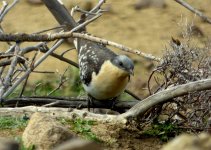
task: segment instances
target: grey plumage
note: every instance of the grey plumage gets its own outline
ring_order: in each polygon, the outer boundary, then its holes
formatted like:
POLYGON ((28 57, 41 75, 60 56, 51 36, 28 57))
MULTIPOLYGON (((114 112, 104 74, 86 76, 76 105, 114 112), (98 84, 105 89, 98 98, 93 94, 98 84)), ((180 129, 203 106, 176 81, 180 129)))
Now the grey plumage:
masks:
POLYGON ((118 67, 130 73, 131 74, 133 74, 134 64, 132 60, 126 56, 124 55, 117 55, 119 56, 115 56, 112 60, 111 58, 112 65, 113 64, 118 67))

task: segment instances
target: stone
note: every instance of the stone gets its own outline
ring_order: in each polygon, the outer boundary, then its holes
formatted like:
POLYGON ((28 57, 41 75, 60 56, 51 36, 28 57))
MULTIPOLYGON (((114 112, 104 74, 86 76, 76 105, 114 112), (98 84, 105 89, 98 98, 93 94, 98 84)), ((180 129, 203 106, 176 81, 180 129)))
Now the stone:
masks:
POLYGON ((94 142, 89 141, 80 139, 72 139, 70 140, 65 142, 58 146, 54 149, 52 150, 100 150, 103 149, 99 146, 101 145, 99 145, 94 142))
POLYGON ((210 135, 206 133, 202 133, 198 135, 199 136, 187 134, 183 134, 177 137, 168 143, 164 145, 162 149, 160 150, 211 150, 211 135, 210 135))
POLYGON ((134 8, 137 10, 145 8, 154 7, 161 8, 165 8, 166 7, 166 3, 165 0, 136 0, 138 1, 134 4, 134 8))
POLYGON ((1 137, 0 138, 0 150, 19 150, 19 145, 16 141, 8 139, 1 137))
POLYGON ((60 123, 55 119, 50 116, 43 113, 42 113, 37 112, 32 115, 30 120, 24 132, 22 137, 23 143, 25 147, 29 147, 33 145, 38 149, 41 150, 46 150, 51 149, 60 144, 74 137, 72 133, 60 123))
POLYGON ((31 4, 43 4, 42 0, 29 0, 27 1, 31 4))

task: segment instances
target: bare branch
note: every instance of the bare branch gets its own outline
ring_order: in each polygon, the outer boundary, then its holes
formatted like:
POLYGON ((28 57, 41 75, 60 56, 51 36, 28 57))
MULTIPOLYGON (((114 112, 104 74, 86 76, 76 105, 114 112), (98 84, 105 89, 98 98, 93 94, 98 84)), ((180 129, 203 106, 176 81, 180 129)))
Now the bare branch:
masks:
MULTIPOLYGON (((23 83, 22 89, 19 95, 19 97, 23 97, 22 96, 24 92, 28 81, 29 75, 27 76, 26 77, 24 84, 23 83)), ((36 52, 33 57, 30 65, 31 70, 33 70, 33 68, 35 61, 36 58, 38 53, 36 52)), ((18 105, 17 103, 16 107, 18 105)))
POLYGON ((99 0, 98 4, 91 10, 90 9, 90 13, 96 13, 105 2, 105 0, 99 0))
POLYGON ((148 109, 156 105, 167 101, 173 98, 185 95, 192 92, 197 91, 207 90, 211 89, 211 79, 203 79, 205 80, 194 81, 196 82, 191 82, 186 84, 180 85, 173 87, 171 87, 167 89, 150 96, 140 102, 133 107, 125 113, 121 115, 125 117, 126 118, 134 118, 144 114, 148 109))
POLYGON ((18 4, 19 0, 14 0, 12 4, 4 10, 0 17, 0 22, 2 22, 4 17, 9 11, 10 10, 16 5, 17 2, 18 4))
MULTIPOLYGON (((151 96, 145 99, 137 104, 128 111, 127 112, 120 115, 114 116, 116 115, 109 116, 111 115, 100 115, 94 114, 80 110, 74 110, 74 114, 75 118, 77 116, 86 119, 90 119, 91 115, 93 120, 104 121, 111 122, 115 121, 117 122, 126 123, 128 119, 137 117, 143 114, 147 110, 153 106, 157 105, 157 104, 165 102, 170 99, 176 97, 180 96, 196 91, 206 90, 211 88, 211 79, 206 79, 198 81, 192 82, 167 89, 151 96)), ((59 115, 61 117, 72 117, 73 114, 68 109, 60 108, 47 108, 30 106, 30 107, 17 108, 11 109, 0 108, 1 115, 5 114, 6 111, 8 114, 13 113, 19 114, 25 112, 23 113, 28 113, 30 114, 34 112, 39 111, 47 113, 54 113, 55 116, 59 115), (58 112, 54 110, 59 110, 59 113, 58 112)))
MULTIPOLYGON (((87 98, 66 97, 61 97, 43 96, 36 96, 34 97, 22 97, 9 99, 3 104, 7 107, 15 107, 17 102, 19 103, 19 107, 27 106, 32 105, 41 106, 57 102, 57 104, 54 104, 54 107, 73 108, 86 108, 88 107, 87 98)), ((128 109, 130 108, 139 102, 138 100, 131 100, 126 101, 118 100, 114 105, 112 110, 119 111, 119 110, 123 111, 124 109, 128 109)), ((90 108, 106 108, 110 109, 111 108, 109 104, 107 105, 106 106, 105 102, 99 101, 94 101, 94 103, 90 104, 90 108)))
POLYGON ((64 40, 62 39, 58 41, 49 51, 44 54, 46 55, 43 55, 40 59, 36 61, 33 67, 34 68, 28 68, 28 69, 23 76, 12 85, 10 89, 5 92, 2 97, 3 98, 4 98, 11 94, 12 91, 26 78, 33 70, 34 69, 42 63, 50 54, 62 44, 64 40))
POLYGON ((202 20, 206 21, 207 23, 211 24, 211 19, 209 18, 201 12, 195 8, 194 8, 189 4, 186 2, 182 0, 175 0, 175 1, 183 6, 189 10, 197 15, 202 18, 202 20))
POLYGON ((2 14, 5 10, 8 5, 9 4, 5 1, 2 1, 3 5, 2 9, 0 11, 0 17, 2 14))
MULTIPOLYGON (((7 59, 9 60, 4 60, 0 61, 0 67, 2 67, 10 65, 12 61, 11 59, 7 59)), ((17 59, 17 63, 24 63, 24 60, 19 58, 17 59)))
POLYGON ((130 90, 126 89, 125 92, 126 93, 138 100, 141 100, 141 98, 140 98, 132 92, 130 90))
MULTIPOLYGON (((153 56, 152 54, 148 54, 143 52, 142 51, 137 49, 133 49, 129 47, 123 46, 125 45, 120 44, 110 41, 97 37, 92 36, 87 34, 79 33, 72 33, 71 31, 69 32, 58 33, 52 34, 41 34, 43 35, 37 34, 26 34, 22 33, 18 34, 0 34, 0 41, 38 41, 52 41, 57 39, 74 37, 75 38, 80 38, 103 44, 105 45, 109 45, 120 49, 127 52, 131 53, 136 54, 150 60, 157 61, 159 62, 163 59, 153 56)), ((88 23, 86 22, 79 26, 82 27, 88 23)))
POLYGON ((123 46, 125 45, 120 44, 110 41, 100 38, 92 36, 85 34, 77 33, 73 33, 73 37, 81 38, 84 39, 99 43, 106 45, 109 45, 120 49, 127 52, 131 53, 136 54, 145 58, 148 59, 155 61, 159 61, 158 62, 162 60, 161 58, 158 58, 150 54, 147 54, 143 52, 142 51, 137 49, 133 49, 129 47, 123 46))
POLYGON ((69 67, 68 66, 62 75, 60 75, 60 81, 57 87, 47 94, 48 96, 52 94, 61 88, 63 85, 63 84, 69 79, 65 77, 65 73, 66 73, 69 67))
POLYGON ((18 60, 18 56, 17 56, 20 50, 19 44, 17 43, 16 45, 14 54, 15 56, 11 62, 11 64, 8 72, 4 80, 3 84, 0 88, 0 99, 2 102, 3 95, 12 84, 13 83, 11 83, 14 71, 18 61, 16 60, 18 60))

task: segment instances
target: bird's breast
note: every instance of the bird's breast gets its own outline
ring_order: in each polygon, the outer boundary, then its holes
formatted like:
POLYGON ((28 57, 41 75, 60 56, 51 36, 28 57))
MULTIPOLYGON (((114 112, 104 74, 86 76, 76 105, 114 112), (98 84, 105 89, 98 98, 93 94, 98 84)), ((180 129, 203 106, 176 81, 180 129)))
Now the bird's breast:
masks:
POLYGON ((119 68, 114 65, 109 61, 105 61, 100 70, 98 74, 94 73, 92 75, 92 79, 91 83, 87 86, 88 85, 84 85, 85 90, 93 97, 100 100, 104 100, 113 98, 118 96, 125 90, 126 86, 129 81, 129 73, 119 68))

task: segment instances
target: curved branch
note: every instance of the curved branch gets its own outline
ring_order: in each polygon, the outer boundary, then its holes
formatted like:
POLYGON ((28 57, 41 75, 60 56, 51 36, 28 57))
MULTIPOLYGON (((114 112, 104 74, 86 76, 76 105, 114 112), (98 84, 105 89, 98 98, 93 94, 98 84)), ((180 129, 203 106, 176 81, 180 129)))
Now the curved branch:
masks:
POLYGON ((196 81, 170 88, 155 94, 145 99, 137 104, 125 113, 124 113, 120 115, 112 115, 104 114, 106 115, 96 114, 82 110, 63 108, 50 108, 42 107, 30 106, 18 108, 0 108, 0 112, 1 116, 7 115, 19 115, 23 116, 25 114, 30 115, 35 112, 41 112, 49 114, 55 117, 63 117, 70 118, 72 119, 77 117, 105 122, 119 123, 123 123, 123 124, 127 123, 128 119, 132 118, 136 118, 144 113, 150 108, 155 105, 160 103, 165 102, 175 97, 181 96, 195 91, 210 90, 211 88, 211 79, 203 79, 205 80, 196 81))
POLYGON ((150 96, 140 102, 134 106, 125 113, 121 114, 124 118, 134 118, 142 115, 150 108, 160 103, 166 102, 167 101, 173 98, 181 96, 188 94, 192 92, 206 90, 210 90, 211 88, 211 78, 207 79, 205 79, 181 85, 175 86, 176 87, 171 87, 167 89, 150 96))

